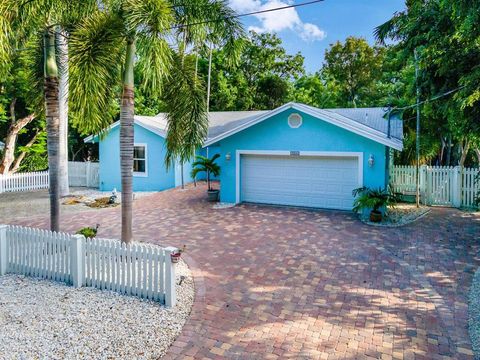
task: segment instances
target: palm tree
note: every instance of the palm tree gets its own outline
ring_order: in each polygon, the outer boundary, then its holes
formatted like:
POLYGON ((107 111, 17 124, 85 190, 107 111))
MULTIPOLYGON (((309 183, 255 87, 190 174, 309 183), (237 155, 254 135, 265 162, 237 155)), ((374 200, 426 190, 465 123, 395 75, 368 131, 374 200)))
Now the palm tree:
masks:
POLYGON ((172 34, 172 29, 178 29, 185 24, 175 24, 175 13, 198 10, 199 14, 225 1, 203 1, 200 7, 198 2, 192 2, 196 6, 194 10, 190 9, 190 5, 162 0, 111 0, 103 2, 103 6, 84 20, 72 33, 70 39, 70 79, 71 97, 77 100, 70 105, 75 114, 74 122, 78 122, 84 132, 94 132, 110 123, 109 117, 105 116, 109 111, 116 94, 120 92, 120 159, 122 183, 122 241, 130 242, 132 238, 132 205, 133 199, 132 184, 134 133, 133 129, 134 115, 134 64, 136 60, 143 77, 142 85, 147 92, 162 92, 166 105, 168 123, 166 163, 171 163, 180 156, 192 156, 193 152, 205 139, 208 128, 204 92, 201 82, 197 79, 192 61, 172 49, 167 37, 172 34))
MULTIPOLYGON (((224 0, 172 0, 173 11, 176 24, 194 24, 190 26, 177 25, 174 29, 174 33, 177 40, 180 56, 183 63, 190 47, 196 53, 209 49, 209 67, 207 85, 206 108, 207 116, 209 110, 212 46, 222 46, 227 55, 226 57, 230 64, 236 64, 240 57, 240 53, 243 47, 244 30, 234 11, 228 6, 228 2, 224 0)), ((167 166, 175 159, 180 161, 182 176, 182 188, 184 187, 183 180, 183 164, 195 156, 195 149, 205 140, 199 138, 188 144, 179 141, 179 136, 175 136, 175 140, 167 138, 167 166)), ((195 56, 195 74, 197 74, 198 62, 198 56, 195 56)), ((183 126, 192 126, 191 122, 187 119, 183 126)))
POLYGON ((206 175, 207 185, 208 191, 212 191, 213 189, 211 186, 210 176, 218 177, 220 174, 220 166, 215 162, 220 156, 220 154, 216 154, 210 158, 199 155, 195 158, 197 159, 192 165, 191 176, 194 180, 198 174, 205 171, 206 175))
POLYGON ((41 113, 44 109, 47 125, 47 146, 49 169, 50 191, 50 228, 54 231, 59 231, 60 214, 59 171, 59 132, 60 128, 59 113, 59 69, 61 65, 58 60, 57 44, 56 39, 59 27, 70 29, 81 16, 90 12, 98 6, 96 0, 73 2, 39 0, 34 1, 2 0, 0 6, 0 76, 4 75, 15 56, 19 56, 18 52, 25 52, 22 56, 29 55, 31 68, 29 72, 32 78, 32 86, 37 86, 37 92, 44 100, 41 113))

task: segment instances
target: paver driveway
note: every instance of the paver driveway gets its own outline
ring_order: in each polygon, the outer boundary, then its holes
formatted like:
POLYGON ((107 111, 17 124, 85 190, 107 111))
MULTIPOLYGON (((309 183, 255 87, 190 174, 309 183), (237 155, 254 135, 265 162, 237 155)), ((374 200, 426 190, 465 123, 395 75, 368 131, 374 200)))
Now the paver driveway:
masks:
MULTIPOLYGON (((415 223, 401 228, 380 228, 363 225, 351 213, 246 205, 215 211, 205 200, 204 185, 195 189, 166 191, 135 202, 134 228, 137 239, 164 244, 187 245, 189 258, 196 278, 197 296, 192 314, 181 335, 173 345, 168 356, 172 358, 243 358, 247 359, 302 358, 380 358, 385 359, 472 358, 467 329, 467 293, 474 271, 480 262, 476 255, 479 248, 480 216, 449 209, 436 209, 415 223)), ((99 236, 118 237, 120 233, 118 208, 63 216, 63 229, 69 231, 97 222, 101 224, 99 236)), ((45 218, 17 221, 22 224, 46 226, 45 218)))

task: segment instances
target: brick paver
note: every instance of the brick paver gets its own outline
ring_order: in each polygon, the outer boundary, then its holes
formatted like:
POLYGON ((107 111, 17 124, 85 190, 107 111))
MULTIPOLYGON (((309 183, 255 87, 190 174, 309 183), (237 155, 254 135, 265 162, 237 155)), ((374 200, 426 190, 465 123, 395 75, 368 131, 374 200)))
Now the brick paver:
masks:
MULTIPOLYGON (((284 358, 307 359, 473 359, 467 331, 467 294, 474 271, 480 262, 477 255, 479 248, 480 216, 451 209, 435 208, 425 217, 412 224, 398 228, 380 228, 363 225, 349 212, 320 211, 249 205, 243 205, 228 209, 215 210, 205 200, 205 188, 202 184, 196 188, 166 191, 135 201, 134 233, 138 240, 180 246, 187 244, 186 259, 195 273, 196 299, 192 313, 180 336, 172 346, 167 358, 192 359, 277 359, 284 358)), ((97 222, 101 224, 99 236, 119 237, 119 208, 65 215, 62 221, 64 231, 71 231, 97 222)), ((17 220, 18 223, 45 227, 45 218, 17 220)))

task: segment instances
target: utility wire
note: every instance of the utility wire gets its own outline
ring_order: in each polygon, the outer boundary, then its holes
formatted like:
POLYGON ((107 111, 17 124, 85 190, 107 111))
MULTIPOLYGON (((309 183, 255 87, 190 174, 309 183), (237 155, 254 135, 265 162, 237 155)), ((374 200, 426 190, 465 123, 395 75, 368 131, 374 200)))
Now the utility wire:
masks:
POLYGON ((415 107, 418 105, 420 105, 437 100, 443 97, 447 96, 460 90, 466 87, 466 85, 464 85, 454 89, 433 97, 417 103, 410 105, 398 108, 391 109, 394 110, 403 110, 415 107))
POLYGON ((296 4, 289 5, 275 8, 260 10, 242 14, 238 14, 226 17, 210 20, 201 21, 193 23, 187 24, 182 24, 171 27, 170 30, 172 30, 191 26, 205 24, 215 22, 223 21, 229 19, 238 18, 270 12, 282 10, 291 8, 295 8, 310 5, 325 1, 323 0, 313 0, 307 2, 296 4))
MULTIPOLYGON (((305 6, 325 1, 323 0, 314 0, 306 2, 279 7, 274 8, 255 11, 247 13, 233 15, 216 19, 208 20, 201 21, 187 24, 181 24, 171 27, 166 30, 172 30, 181 29, 187 27, 198 25, 223 21, 230 19, 239 18, 259 14, 277 11, 305 6)), ((68 40, 68 36, 64 34, 59 34, 62 36, 68 40)), ((14 51, 24 51, 28 49, 17 49, 14 51)), ((182 5, 175 5, 171 7, 181 7, 182 5)))

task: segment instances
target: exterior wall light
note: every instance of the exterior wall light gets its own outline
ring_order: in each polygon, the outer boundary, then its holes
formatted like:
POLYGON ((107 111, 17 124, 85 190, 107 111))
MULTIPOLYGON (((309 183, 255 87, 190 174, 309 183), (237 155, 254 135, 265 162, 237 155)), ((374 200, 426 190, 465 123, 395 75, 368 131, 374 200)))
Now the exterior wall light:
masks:
POLYGON ((231 153, 229 151, 227 154, 226 152, 225 159, 228 161, 230 161, 231 157, 231 153))
POLYGON ((373 154, 370 154, 369 158, 368 159, 368 163, 369 167, 373 167, 375 162, 373 154))

